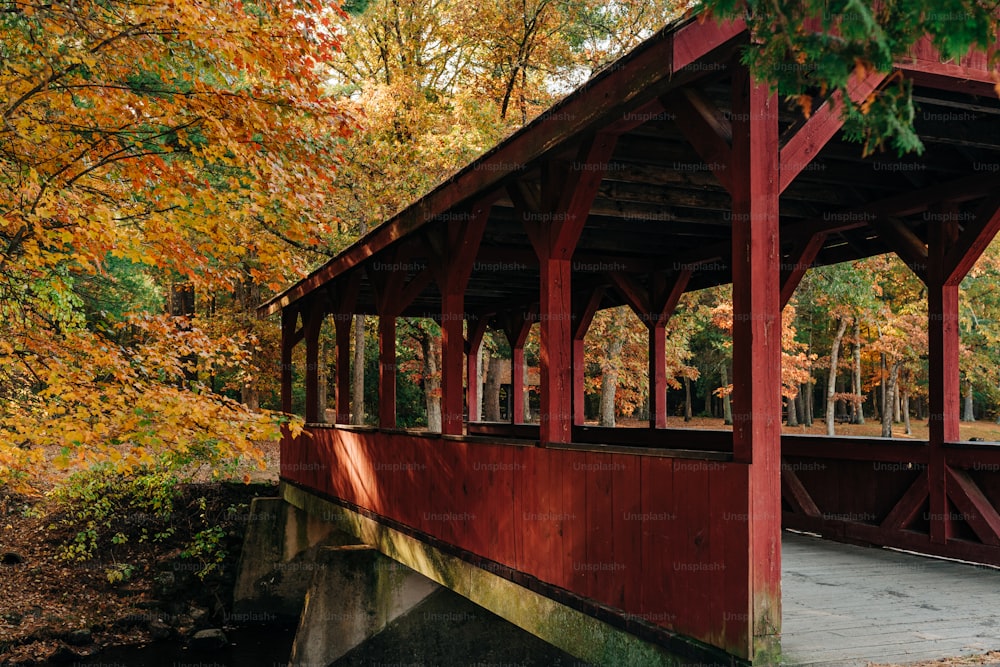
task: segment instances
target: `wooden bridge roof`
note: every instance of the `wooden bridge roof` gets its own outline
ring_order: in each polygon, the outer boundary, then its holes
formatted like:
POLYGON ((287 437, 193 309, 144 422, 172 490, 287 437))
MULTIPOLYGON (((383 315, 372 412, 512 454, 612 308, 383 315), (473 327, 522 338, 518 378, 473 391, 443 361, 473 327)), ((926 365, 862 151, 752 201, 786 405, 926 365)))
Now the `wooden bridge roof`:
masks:
MULTIPOLYGON (((451 220, 464 220, 472 206, 485 204, 489 216, 465 294, 465 312, 482 317, 538 302, 539 264, 522 221, 524 203, 537 199, 548 163, 560 162, 581 170, 600 169, 603 175, 573 258, 573 292, 589 295, 600 285, 614 285, 613 274, 645 276, 657 271, 667 277, 692 269, 688 290, 731 282, 731 198, 727 190, 733 69, 748 35, 742 22, 721 23, 687 20, 664 28, 527 125, 290 288, 260 307, 263 316, 306 298, 323 297, 352 273, 361 273, 354 313, 377 313, 370 269, 405 271, 413 297, 400 315, 440 317, 440 294, 427 269, 435 262, 432 239, 451 220), (600 133, 618 136, 610 161, 593 165, 580 158, 581 146, 600 133)), ((983 56, 973 56, 959 63, 942 64, 930 46, 922 45, 896 67, 914 80, 915 126, 926 148, 924 155, 862 157, 862 146, 842 140, 836 101, 816 98, 813 115, 806 120, 795 105, 783 104, 779 120, 781 152, 780 234, 785 273, 793 271, 804 244, 821 245, 811 264, 827 264, 895 251, 918 272, 923 270, 929 228, 943 215, 958 216, 961 225, 976 218, 979 201, 1000 191, 1000 105, 983 56), (954 203, 946 213, 936 207, 942 200, 954 203)), ((621 289, 605 290, 601 308, 626 303, 621 289)), ((857 95, 865 96, 882 78, 874 74, 854 84, 857 95)))

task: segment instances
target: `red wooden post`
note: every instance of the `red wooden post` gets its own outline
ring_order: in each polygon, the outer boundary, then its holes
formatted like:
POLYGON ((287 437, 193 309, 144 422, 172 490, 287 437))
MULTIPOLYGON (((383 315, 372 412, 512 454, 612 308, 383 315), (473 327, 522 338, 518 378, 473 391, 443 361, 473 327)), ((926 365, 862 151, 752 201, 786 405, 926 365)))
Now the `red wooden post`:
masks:
POLYGON ((460 288, 442 290, 442 311, 441 315, 442 351, 441 388, 442 434, 461 434, 463 430, 463 388, 464 318, 464 285, 460 288))
POLYGON ((506 319, 504 326, 504 332, 512 351, 511 370, 511 424, 524 424, 524 346, 536 314, 533 310, 506 319))
POLYGON ((379 424, 381 428, 394 429, 396 425, 396 318, 414 295, 429 280, 429 273, 425 271, 418 273, 409 284, 404 284, 409 268, 407 264, 407 255, 398 247, 389 253, 384 268, 373 266, 368 275, 374 287, 379 320, 378 328, 379 350, 379 424))
POLYGON ((482 417, 482 406, 481 389, 479 379, 480 368, 479 363, 479 351, 489 323, 489 318, 484 316, 477 319, 469 321, 468 330, 468 343, 466 351, 467 356, 466 360, 468 421, 473 422, 480 421, 482 417))
POLYGON ((282 310, 281 351, 281 408, 283 413, 290 414, 293 408, 292 401, 292 385, 293 381, 292 362, 292 355, 295 342, 295 329, 298 317, 297 308, 288 307, 282 310))
POLYGON ((658 321, 648 328, 649 340, 649 377, 650 405, 649 424, 650 428, 665 428, 667 424, 666 417, 667 404, 666 399, 667 376, 666 372, 665 349, 666 340, 665 333, 665 321, 658 321))
POLYGON ((511 375, 512 379, 511 394, 511 424, 523 424, 525 419, 524 410, 524 352, 523 345, 512 349, 512 370, 511 375))
POLYGON ((550 162, 543 168, 541 214, 536 221, 529 218, 527 210, 521 209, 523 224, 539 259, 540 281, 540 443, 569 443, 572 439, 573 411, 573 329, 572 322, 571 259, 591 206, 614 149, 618 137, 608 134, 599 134, 580 147, 579 160, 572 165, 550 162))
POLYGON ((951 535, 951 524, 946 491, 947 466, 945 460, 944 444, 959 440, 959 333, 958 324, 959 308, 958 281, 948 284, 947 254, 958 237, 958 207, 952 204, 939 209, 939 220, 929 226, 927 279, 928 297, 928 375, 929 435, 928 488, 929 492, 930 536, 932 542, 944 544, 951 535))
POLYGON ((335 321, 337 356, 336 369, 337 374, 336 389, 336 423, 350 424, 351 377, 350 373, 351 355, 350 346, 353 316, 349 313, 339 311, 335 316, 335 321))
POLYGON ((585 421, 585 355, 585 336, 604 297, 605 289, 601 287, 593 292, 584 304, 579 308, 575 309, 574 316, 572 349, 573 365, 573 399, 574 425, 584 425, 585 421))
MULTIPOLYGON (((465 318, 464 295, 485 228, 493 198, 477 202, 469 211, 451 217, 445 222, 443 243, 438 244, 435 261, 439 264, 431 269, 436 271, 442 298, 441 326, 442 333, 442 434, 461 434, 463 430, 463 354, 465 350, 464 322, 465 318)), ((470 397, 475 378, 469 376, 470 397)), ((470 420, 472 411, 470 402, 470 420)))
POLYGON ((681 297, 686 290, 694 270, 692 266, 682 267, 671 283, 667 283, 662 275, 654 275, 651 286, 650 313, 646 320, 649 331, 649 344, 650 414, 650 428, 666 428, 666 401, 667 379, 665 364, 665 326, 675 311, 681 297))
POLYGON ((482 404, 481 389, 479 381, 480 366, 479 361, 479 350, 481 346, 481 341, 473 348, 471 344, 467 352, 466 363, 466 379, 467 389, 466 393, 467 411, 467 420, 470 422, 477 422, 482 420, 482 404))
POLYGON ((320 422, 319 405, 319 335, 325 312, 320 304, 314 304, 306 310, 304 326, 306 347, 306 370, 305 375, 306 392, 305 422, 310 423, 320 422))
POLYGON ((583 337, 574 336, 572 342, 573 375, 572 379, 573 389, 572 393, 573 415, 573 424, 583 426, 585 422, 585 342, 583 337))
POLYGON ((542 443, 567 443, 572 441, 573 405, 573 361, 571 343, 572 336, 571 307, 571 262, 569 258, 550 256, 540 260, 541 287, 540 308, 540 439, 542 443))
POLYGON ((781 507, 780 502, 781 352, 779 210, 778 100, 764 84, 753 83, 744 67, 737 67, 733 79, 733 213, 732 217, 733 297, 733 440, 735 461, 750 464, 749 469, 750 624, 756 639, 771 640, 781 627, 780 562, 781 507))
POLYGON ((380 428, 394 429, 396 425, 396 316, 394 312, 384 312, 379 314, 378 336, 379 340, 379 424, 380 428))

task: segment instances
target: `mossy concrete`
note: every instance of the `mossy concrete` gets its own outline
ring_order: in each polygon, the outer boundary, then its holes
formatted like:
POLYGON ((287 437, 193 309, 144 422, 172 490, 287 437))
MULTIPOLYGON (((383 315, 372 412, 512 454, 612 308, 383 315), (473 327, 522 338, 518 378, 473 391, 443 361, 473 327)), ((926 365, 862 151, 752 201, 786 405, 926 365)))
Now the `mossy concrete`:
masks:
POLYGON ((316 568, 307 594, 291 654, 289 667, 328 665, 381 631, 391 622, 409 611, 440 587, 422 575, 386 557, 373 548, 363 545, 320 548, 315 558, 316 568))
POLYGON ((747 664, 733 657, 709 663, 687 660, 662 647, 521 586, 509 580, 439 550, 411 536, 289 484, 281 483, 281 494, 286 501, 312 515, 323 517, 366 544, 502 618, 583 661, 595 665, 622 666, 661 666, 747 664))
POLYGON ((315 559, 317 550, 324 546, 356 544, 358 540, 350 534, 339 530, 337 525, 286 503, 282 498, 256 498, 251 503, 249 519, 234 586, 232 622, 250 622, 296 620, 300 617, 306 593, 317 567, 315 559))

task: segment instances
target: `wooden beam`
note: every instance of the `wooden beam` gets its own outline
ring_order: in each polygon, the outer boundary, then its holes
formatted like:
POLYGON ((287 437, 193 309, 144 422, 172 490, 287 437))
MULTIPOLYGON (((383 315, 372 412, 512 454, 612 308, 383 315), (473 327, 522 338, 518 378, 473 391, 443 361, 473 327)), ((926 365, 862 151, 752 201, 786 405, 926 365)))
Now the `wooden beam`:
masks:
POLYGON ((674 120, 673 115, 666 112, 664 105, 659 99, 654 99, 634 110, 624 112, 619 120, 608 125, 604 131, 610 134, 619 135, 626 133, 654 120, 674 120))
POLYGON ((574 391, 572 301, 572 257, 590 208, 613 152, 617 137, 601 132, 580 145, 577 161, 569 165, 555 162, 547 164, 542 171, 542 213, 532 220, 522 217, 526 231, 539 258, 540 290, 539 306, 540 326, 540 444, 571 442, 574 418, 573 403, 574 391))
POLYGON ((490 322, 489 317, 480 317, 467 319, 468 337, 465 343, 466 359, 468 421, 472 422, 481 420, 481 410, 482 402, 480 394, 479 373, 479 350, 484 336, 490 322))
POLYGON ((594 317, 600 306, 605 294, 605 287, 596 287, 582 303, 574 303, 573 318, 574 316, 572 349, 573 361, 573 399, 574 425, 585 425, 585 337, 594 317))
MULTIPOLYGON (((442 333, 441 348, 441 434, 461 435, 463 431, 463 409, 465 401, 463 390, 464 339, 464 286, 451 286, 441 294, 441 329, 442 333)), ((472 387, 476 380, 475 376, 469 376, 470 419, 472 415, 472 395, 479 392, 472 387)))
POLYGON ((386 429, 396 429, 396 375, 397 371, 396 356, 396 321, 395 314, 389 313, 384 315, 380 313, 378 327, 379 361, 379 427, 386 429))
POLYGON ((905 529, 909 525, 917 519, 924 501, 928 496, 928 476, 922 472, 893 507, 880 524, 880 528, 886 532, 893 532, 905 529))
MULTIPOLYGON (((948 479, 945 444, 959 438, 959 314, 959 299, 958 286, 945 283, 949 268, 944 264, 953 245, 957 228, 957 216, 945 215, 942 221, 929 227, 928 268, 926 275, 928 318, 928 372, 929 436, 928 483, 930 502, 930 538, 933 543, 946 544, 951 531, 951 523, 947 500, 948 479)), ((941 213, 957 212, 957 205, 951 204, 940 209, 941 213)))
POLYGON ((576 160, 567 171, 559 166, 558 183, 550 182, 543 186, 543 192, 553 205, 549 208, 557 224, 549 224, 550 241, 548 248, 550 256, 566 259, 571 259, 594 199, 614 151, 618 136, 602 131, 581 146, 576 160), (545 192, 545 185, 556 190, 545 192))
POLYGON ((574 325, 573 336, 574 340, 583 340, 589 328, 596 313, 599 309, 605 295, 606 289, 603 287, 598 287, 591 291, 589 296, 574 308, 574 325))
POLYGON ((524 422, 524 358, 523 349, 532 324, 538 319, 537 305, 533 305, 528 310, 508 311, 499 317, 503 329, 512 351, 512 366, 511 375, 512 379, 511 392, 512 407, 511 412, 511 419, 513 424, 520 424, 524 422))
POLYGON ((463 432, 463 370, 473 373, 468 376, 468 400, 469 418, 478 417, 478 405, 472 405, 480 399, 476 376, 475 351, 470 351, 470 356, 463 369, 463 356, 466 346, 464 334, 465 312, 465 292, 482 239, 492 203, 496 196, 478 202, 469 209, 452 216, 443 222, 443 247, 438 248, 432 257, 441 294, 442 364, 441 375, 442 434, 459 435, 463 432))
POLYGON ((648 363, 650 402, 649 427, 653 429, 661 429, 667 427, 667 407, 666 392, 667 388, 665 319, 661 320, 658 320, 648 327, 648 363))
POLYGON ((654 310, 658 310, 657 317, 658 322, 666 323, 675 311, 681 297, 685 292, 696 267, 692 266, 686 266, 677 273, 672 282, 669 289, 664 291, 664 297, 658 299, 660 306, 653 302, 654 310))
POLYGON ((401 298, 408 271, 406 265, 409 258, 397 249, 388 253, 383 261, 371 263, 366 269, 370 281, 374 290, 375 304, 380 316, 384 313, 397 316, 406 304, 401 303, 401 298))
MULTIPOLYGON (((945 264, 944 284, 959 285, 992 241, 1000 229, 1000 194, 994 194, 981 204, 970 221, 964 221, 962 232, 944 260, 945 264)), ((953 213, 957 216, 957 211, 953 213)))
POLYGON ((911 49, 909 54, 895 63, 895 67, 923 86, 991 97, 995 95, 993 71, 984 53, 973 52, 956 61, 945 62, 928 37, 923 37, 911 49))
POLYGON ((793 468, 782 461, 781 482, 781 495, 792 507, 796 513, 813 518, 821 518, 821 512, 795 472, 793 468))
MULTIPOLYGON (((842 127, 843 100, 840 91, 834 91, 795 132, 780 151, 780 167, 781 171, 780 190, 782 193, 791 183, 816 157, 822 149, 842 127)), ((888 74, 872 71, 862 78, 851 76, 848 83, 848 97, 858 103, 867 97, 887 78, 888 74)))
POLYGON ((1000 546, 1000 514, 976 483, 966 471, 948 467, 948 495, 962 514, 964 519, 984 544, 995 546, 1000 546))
POLYGON ((649 326, 651 325, 649 315, 652 309, 649 291, 631 276, 619 271, 612 271, 604 273, 612 282, 616 290, 635 313, 639 319, 649 326))
POLYGON ((874 215, 871 221, 872 226, 876 229, 879 235, 912 272, 920 278, 923 282, 927 283, 928 251, 923 241, 898 218, 881 215, 874 215))
POLYGON ((813 235, 803 242, 799 242, 792 250, 787 262, 782 266, 780 304, 782 309, 787 305, 806 272, 814 263, 818 254, 825 243, 827 235, 824 231, 813 235))
POLYGON ((712 102, 693 89, 685 88, 674 93, 665 100, 665 107, 677 117, 677 126, 726 191, 732 192, 731 141, 732 129, 729 122, 712 102))
POLYGON ((428 267, 422 269, 417 273, 403 286, 395 300, 396 304, 395 308, 396 312, 401 312, 415 300, 434 280, 434 272, 428 267))
POLYGON ((741 18, 733 20, 703 22, 699 17, 676 30, 673 36, 672 53, 672 72, 677 72, 708 56, 712 52, 741 37, 747 30, 745 22, 741 18))

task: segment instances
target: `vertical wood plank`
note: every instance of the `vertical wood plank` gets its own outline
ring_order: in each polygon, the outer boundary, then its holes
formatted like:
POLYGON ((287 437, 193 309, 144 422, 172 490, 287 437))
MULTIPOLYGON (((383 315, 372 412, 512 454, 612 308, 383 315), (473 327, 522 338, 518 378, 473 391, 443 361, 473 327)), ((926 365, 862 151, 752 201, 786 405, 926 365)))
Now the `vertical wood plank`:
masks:
POLYGON ((586 589, 588 596, 608 605, 616 605, 616 593, 621 587, 620 583, 627 577, 637 576, 638 565, 616 557, 613 544, 614 515, 613 498, 613 472, 618 465, 612 454, 590 453, 587 455, 586 484, 586 562, 593 564, 586 589))
POLYGON ((642 490, 641 457, 615 453, 612 457, 614 464, 612 475, 613 550, 615 560, 629 565, 629 570, 617 583, 611 603, 631 614, 639 614, 641 610, 641 594, 643 587, 642 574, 645 570, 643 562, 643 528, 641 519, 642 505, 642 490))
POLYGON ((396 323, 394 314, 379 314, 378 338, 379 342, 379 426, 383 428, 396 429, 396 323))
POLYGON ((677 510, 677 534, 676 549, 677 557, 674 565, 675 585, 675 597, 679 605, 683 606, 684 612, 677 628, 696 638, 705 639, 712 633, 709 624, 711 602, 709 580, 724 575, 725 561, 712 561, 710 547, 712 518, 710 514, 709 491, 712 475, 721 472, 721 463, 698 460, 675 459, 673 471, 673 505, 677 510))
POLYGON ((713 559, 723 558, 726 566, 721 575, 713 579, 711 586, 711 616, 713 626, 718 629, 719 645, 734 653, 746 651, 750 634, 750 606, 749 545, 750 525, 748 483, 749 467, 739 464, 727 463, 722 473, 713 476, 709 492, 711 513, 713 518, 710 530, 710 548, 713 559))
POLYGON ((641 499, 642 566, 642 572, 631 575, 641 578, 641 593, 640 616, 651 622, 668 627, 673 627, 677 620, 677 600, 674 588, 674 563, 677 557, 675 546, 675 521, 653 521, 646 518, 663 513, 679 513, 687 509, 674 507, 672 458, 645 457, 640 460, 641 472, 641 499))
MULTIPOLYGON (((464 335, 463 331, 464 319, 464 286, 446 291, 442 294, 441 321, 442 338, 441 343, 441 392, 441 417, 442 434, 463 434, 463 412, 464 400, 463 389, 464 335)), ((475 378, 470 375, 470 388, 475 378)))
POLYGON ((563 562, 562 585, 569 590, 591 597, 589 585, 592 565, 588 557, 588 543, 596 526, 588 521, 588 500, 587 471, 591 454, 584 452, 562 450, 557 453, 556 466, 561 473, 561 480, 563 493, 560 517, 561 537, 563 541, 563 562))

